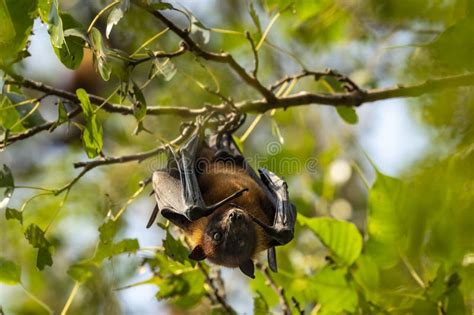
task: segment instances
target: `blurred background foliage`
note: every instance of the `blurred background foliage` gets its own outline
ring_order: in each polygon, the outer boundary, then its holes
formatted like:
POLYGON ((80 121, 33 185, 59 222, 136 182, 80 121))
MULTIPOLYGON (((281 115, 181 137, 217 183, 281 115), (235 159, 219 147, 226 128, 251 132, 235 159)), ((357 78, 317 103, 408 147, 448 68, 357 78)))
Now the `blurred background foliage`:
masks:
MULTIPOLYGON (((241 146, 252 165, 266 167, 287 179, 291 197, 300 214, 294 241, 278 250, 280 273, 271 275, 289 301, 293 299, 309 314, 472 314, 474 307, 474 88, 465 86, 413 99, 397 99, 362 105, 351 125, 342 119, 334 108, 315 105, 279 110, 265 114, 241 146)), ((78 126, 85 123, 79 118, 54 130, 11 145, 0 152, 1 165, 6 164, 13 175, 15 188, 12 197, 3 199, 0 221, 0 308, 6 314, 59 313, 72 295, 69 314, 169 314, 223 312, 205 296, 210 292, 203 272, 186 259, 187 251, 177 234, 160 219, 160 226, 144 229, 155 201, 147 195, 151 188, 138 185, 166 161, 162 155, 141 162, 98 167, 79 180, 66 195, 53 196, 50 192, 20 187, 29 186, 58 189, 79 174, 72 163, 87 159, 78 126), (124 209, 122 217, 110 220, 124 209)), ((251 70, 254 55, 243 33, 249 31, 256 44, 269 29, 260 51, 259 79, 266 85, 301 70, 337 69, 365 88, 413 83, 473 71, 474 2, 470 0, 360 1, 349 0, 287 1, 209 1, 170 1, 174 7, 189 10, 198 23, 191 36, 210 51, 230 51, 244 67, 251 70)), ((1 0, 0 62, 5 74, 35 79, 75 93, 78 87, 120 103, 120 97, 113 93, 127 76, 120 58, 109 57, 111 77, 105 82, 92 66, 92 56, 79 37, 65 37, 69 51, 54 46, 61 36, 54 21, 56 1, 1 0)), ((169 60, 140 64, 129 77, 142 88, 148 105, 169 105, 199 108, 206 104, 220 103, 220 99, 200 87, 219 85, 221 93, 237 101, 259 97, 224 65, 199 60, 190 53, 169 60), (148 82, 150 70, 158 74, 148 82)), ((149 150, 178 135, 181 118, 170 116, 146 116, 141 123, 150 132, 135 133, 137 118, 99 111, 97 119, 103 124, 103 151, 112 157, 149 150)), ((281 312, 280 300, 261 271, 249 282, 237 271, 203 266, 210 275, 221 273, 229 303, 239 313, 281 312)), ((94 25, 102 34, 105 46, 131 54, 165 27, 132 4, 106 39, 108 10, 94 25)), ((24 118, 30 108, 11 105, 39 94, 5 85, 0 106, 0 125, 4 134, 22 131, 46 119, 57 120, 57 98, 45 98, 34 115, 24 118)), ((58 5, 63 28, 87 28, 95 16, 111 2, 63 0, 58 5)), ((334 92, 337 86, 331 79, 316 81, 308 77, 298 81, 292 91, 334 92)), ((179 47, 179 38, 167 31, 146 47, 151 50, 176 51, 179 47)), ((163 12, 183 28, 187 21, 181 12, 163 12)), ((2 189, 12 191, 7 170, 2 168, 2 189)), ((251 114, 236 135, 241 138, 256 116, 251 114)))

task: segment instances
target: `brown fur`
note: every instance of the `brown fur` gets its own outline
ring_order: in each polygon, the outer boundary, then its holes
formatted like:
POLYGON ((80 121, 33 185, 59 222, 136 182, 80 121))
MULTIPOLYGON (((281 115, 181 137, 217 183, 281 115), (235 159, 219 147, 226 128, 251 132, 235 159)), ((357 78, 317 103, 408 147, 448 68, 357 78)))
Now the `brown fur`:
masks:
MULTIPOLYGON (((238 206, 245 212, 257 218, 261 221, 271 225, 270 219, 273 215, 274 210, 271 202, 262 189, 247 173, 244 169, 234 164, 230 165, 221 161, 213 163, 207 163, 207 168, 198 177, 199 184, 205 202, 209 205, 219 201, 232 194, 244 188, 249 189, 243 195, 231 201, 231 203, 238 206)), ((204 250, 208 258, 212 260, 213 254, 213 249, 212 244, 205 244, 203 236, 208 223, 216 215, 233 207, 230 203, 223 206, 210 216, 202 218, 190 224, 186 232, 193 246, 200 245, 204 250)), ((258 253, 268 248, 268 239, 262 228, 253 222, 252 224, 256 231, 256 240, 248 240, 255 242, 256 246, 252 258, 258 253)), ((213 150, 202 149, 201 158, 204 157, 208 162, 212 161, 213 150)))

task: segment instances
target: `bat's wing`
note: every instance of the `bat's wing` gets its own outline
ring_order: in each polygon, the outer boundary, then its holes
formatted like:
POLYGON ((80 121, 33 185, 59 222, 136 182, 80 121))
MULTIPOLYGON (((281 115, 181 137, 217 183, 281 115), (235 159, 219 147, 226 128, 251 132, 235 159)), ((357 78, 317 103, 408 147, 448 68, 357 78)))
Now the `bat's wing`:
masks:
POLYGON ((147 227, 151 226, 156 217, 158 210, 166 218, 176 225, 184 229, 192 222, 202 217, 210 215, 214 210, 230 200, 240 196, 245 190, 239 191, 212 205, 208 206, 204 202, 196 175, 196 162, 200 146, 203 145, 201 135, 197 132, 176 152, 169 148, 171 154, 167 169, 155 172, 153 175, 153 187, 155 194, 157 205, 148 223, 147 227))
POLYGON ((287 188, 287 184, 284 180, 273 173, 261 167, 259 170, 261 180, 271 193, 273 197, 275 211, 273 225, 270 226, 255 218, 253 218, 256 223, 260 225, 271 239, 267 255, 270 268, 274 271, 277 272, 277 266, 275 246, 285 245, 293 239, 294 233, 294 228, 296 221, 296 209, 290 201, 287 188))

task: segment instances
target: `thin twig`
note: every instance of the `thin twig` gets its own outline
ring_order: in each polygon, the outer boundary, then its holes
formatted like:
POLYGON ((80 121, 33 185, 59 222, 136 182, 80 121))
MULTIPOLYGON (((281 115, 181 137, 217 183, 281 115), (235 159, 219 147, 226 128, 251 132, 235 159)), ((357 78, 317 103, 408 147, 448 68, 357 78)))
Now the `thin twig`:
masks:
MULTIPOLYGON (((186 128, 182 134, 173 140, 168 143, 167 145, 163 145, 151 150, 140 153, 133 154, 116 157, 102 157, 98 159, 90 161, 82 162, 78 162, 74 163, 74 168, 81 168, 83 167, 86 172, 98 166, 116 164, 120 163, 121 164, 136 161, 140 162, 151 157, 156 155, 164 151, 168 145, 178 145, 182 143, 189 135, 192 128, 186 128)), ((80 175, 84 175, 81 171, 80 175)))
POLYGON ((129 62, 131 66, 136 66, 147 61, 160 58, 171 58, 179 56, 185 53, 186 51, 186 45, 181 44, 179 49, 174 52, 167 53, 165 52, 160 51, 151 53, 151 55, 150 56, 138 59, 134 59, 134 60, 129 62))
MULTIPOLYGON (((206 269, 204 267, 201 262, 197 262, 198 269, 203 273, 206 282, 212 290, 214 301, 218 302, 228 314, 235 314, 235 313, 230 305, 225 301, 225 297, 224 296, 220 294, 218 286, 215 285, 213 280, 210 276, 206 269)), ((213 300, 211 297, 211 301, 213 300)))
POLYGON ((262 272, 262 273, 266 280, 267 285, 268 285, 275 291, 279 298, 280 304, 282 308, 283 313, 286 315, 291 315, 291 310, 290 305, 285 295, 284 289, 280 286, 277 285, 274 280, 270 273, 270 271, 268 267, 261 264, 262 263, 257 263, 256 265, 262 272))
POLYGON ((305 313, 303 309, 301 308, 300 304, 296 299, 295 297, 291 297, 291 299, 295 308, 298 312, 300 315, 304 315, 305 313))
POLYGON ((246 37, 249 42, 251 46, 252 51, 254 56, 254 69, 252 72, 254 77, 257 78, 258 69, 259 65, 259 61, 258 52, 256 48, 255 44, 251 35, 247 30, 245 33, 246 37))

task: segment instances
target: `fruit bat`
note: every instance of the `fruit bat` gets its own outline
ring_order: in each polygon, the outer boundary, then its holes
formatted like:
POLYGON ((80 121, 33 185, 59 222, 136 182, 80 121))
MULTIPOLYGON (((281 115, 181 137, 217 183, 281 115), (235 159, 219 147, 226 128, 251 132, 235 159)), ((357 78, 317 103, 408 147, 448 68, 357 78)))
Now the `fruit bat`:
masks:
POLYGON ((184 231, 193 248, 188 258, 195 260, 207 259, 213 263, 233 268, 238 267, 246 275, 254 279, 254 265, 253 260, 259 252, 266 250, 270 268, 276 272, 277 266, 275 247, 289 243, 293 238, 296 215, 295 207, 290 203, 286 182, 275 174, 263 168, 258 169, 259 177, 249 165, 235 143, 230 132, 221 132, 204 138, 203 132, 196 131, 190 138, 177 152, 170 148, 167 168, 154 172, 152 181, 157 204, 149 221, 147 227, 151 226, 159 213, 184 231))

